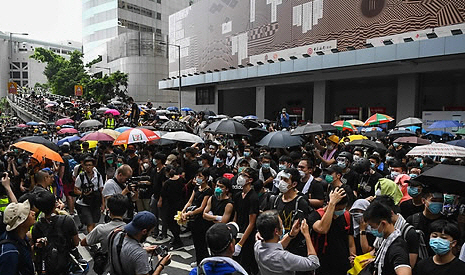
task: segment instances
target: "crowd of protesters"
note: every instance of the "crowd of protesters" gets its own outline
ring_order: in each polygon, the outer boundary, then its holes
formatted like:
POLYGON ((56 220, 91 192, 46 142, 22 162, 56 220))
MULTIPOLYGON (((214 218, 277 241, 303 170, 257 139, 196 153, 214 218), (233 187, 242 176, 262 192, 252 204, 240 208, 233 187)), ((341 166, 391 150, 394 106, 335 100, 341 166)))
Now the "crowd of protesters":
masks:
MULTIPOLYGON (((201 137, 205 143, 136 143, 115 147, 112 142, 98 142, 94 149, 88 142, 75 141, 62 143, 58 150, 64 162, 39 159, 13 145, 17 139, 26 136, 41 136, 55 143, 63 137, 54 123, 42 123, 34 126, 20 126, 17 118, 3 118, 0 149, 0 167, 2 174, 0 196, 0 209, 3 222, 0 231, 0 274, 69 274, 87 272, 87 266, 76 248, 80 244, 89 248, 94 260, 94 271, 99 274, 161 274, 172 256, 159 245, 141 246, 150 235, 159 243, 166 243, 171 251, 183 248, 181 233, 190 230, 195 252, 192 274, 291 274, 376 274, 381 275, 436 274, 463 274, 465 267, 465 252, 461 249, 465 234, 465 198, 453 193, 440 193, 435 189, 414 179, 439 163, 459 166, 464 164, 464 158, 407 156, 411 146, 394 142, 388 137, 375 140, 387 149, 347 146, 348 132, 321 133, 305 136, 302 145, 279 149, 256 145, 257 138, 231 136, 204 131, 207 125, 216 118, 203 112, 173 112, 154 107, 149 103, 139 107, 131 98, 128 103, 114 102, 108 108, 116 109, 122 114, 115 116, 98 111, 105 105, 68 99, 51 106, 50 122, 66 116, 72 119, 75 129, 84 120, 95 119, 102 122, 103 126, 85 130, 114 129, 121 127, 153 127, 156 131, 164 120, 180 121, 188 131, 201 137), (85 232, 86 238, 79 239, 78 230, 85 232)), ((255 121, 255 125, 269 131, 281 127, 292 129, 284 109, 281 122, 255 121)), ((48 106, 44 95, 27 96, 40 108, 48 106)))

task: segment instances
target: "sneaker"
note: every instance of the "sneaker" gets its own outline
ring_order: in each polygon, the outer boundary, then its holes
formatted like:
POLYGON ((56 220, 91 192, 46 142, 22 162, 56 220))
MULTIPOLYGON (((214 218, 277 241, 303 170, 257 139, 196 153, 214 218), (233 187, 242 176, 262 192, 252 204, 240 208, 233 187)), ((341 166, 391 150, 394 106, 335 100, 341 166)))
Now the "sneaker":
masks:
POLYGON ((192 262, 190 265, 191 268, 193 268, 197 267, 197 263, 196 262, 192 262))
POLYGON ((156 238, 157 241, 160 241, 168 238, 167 235, 158 235, 156 238))

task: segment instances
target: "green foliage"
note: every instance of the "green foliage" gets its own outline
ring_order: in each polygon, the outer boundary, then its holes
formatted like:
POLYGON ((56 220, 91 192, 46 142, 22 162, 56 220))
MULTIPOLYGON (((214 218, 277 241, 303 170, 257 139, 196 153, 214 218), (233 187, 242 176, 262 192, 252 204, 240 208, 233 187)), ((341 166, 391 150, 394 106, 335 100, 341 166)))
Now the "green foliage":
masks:
MULTIPOLYGON (((115 97, 127 98, 128 75, 119 71, 115 72, 110 75, 106 75, 102 78, 96 78, 92 76, 86 71, 82 60, 83 56, 82 52, 76 51, 72 52, 68 60, 50 50, 42 48, 36 48, 34 54, 30 57, 46 64, 44 74, 49 82, 40 86, 50 88, 54 93, 66 96, 70 96, 74 95, 74 85, 83 85, 84 91, 84 97, 89 98, 93 98, 99 101, 106 102, 115 97)), ((86 65, 90 66, 101 61, 101 56, 86 65)))
POLYGON ((2 112, 6 110, 9 106, 9 104, 6 97, 2 98, 0 100, 0 109, 2 112))

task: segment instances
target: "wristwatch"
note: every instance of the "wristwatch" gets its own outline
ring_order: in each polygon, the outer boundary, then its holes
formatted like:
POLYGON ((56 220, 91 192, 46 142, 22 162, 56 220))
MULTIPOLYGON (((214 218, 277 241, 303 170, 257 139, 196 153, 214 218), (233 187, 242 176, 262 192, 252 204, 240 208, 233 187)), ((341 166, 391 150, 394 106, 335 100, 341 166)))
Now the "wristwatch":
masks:
POLYGON ((360 235, 366 235, 366 231, 360 231, 360 235))

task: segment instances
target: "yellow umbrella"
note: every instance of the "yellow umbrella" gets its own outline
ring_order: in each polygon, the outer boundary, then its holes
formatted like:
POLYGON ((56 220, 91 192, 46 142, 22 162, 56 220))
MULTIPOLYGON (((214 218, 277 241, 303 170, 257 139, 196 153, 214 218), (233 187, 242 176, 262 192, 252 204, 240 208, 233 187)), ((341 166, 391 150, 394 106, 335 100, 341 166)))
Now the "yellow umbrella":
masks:
POLYGON ((349 136, 342 138, 341 138, 339 143, 343 143, 345 138, 349 138, 350 140, 350 142, 355 140, 368 139, 368 138, 362 135, 349 135, 349 136))
POLYGON ((97 131, 108 135, 114 138, 115 139, 119 138, 118 137, 121 133, 117 131, 110 129, 101 129, 97 131))
MULTIPOLYGON (((94 141, 88 140, 90 141, 85 141, 88 142, 89 146, 89 149, 91 149, 96 147, 98 143, 98 141, 94 141)), ((82 143, 81 145, 81 150, 82 148, 82 143)))

